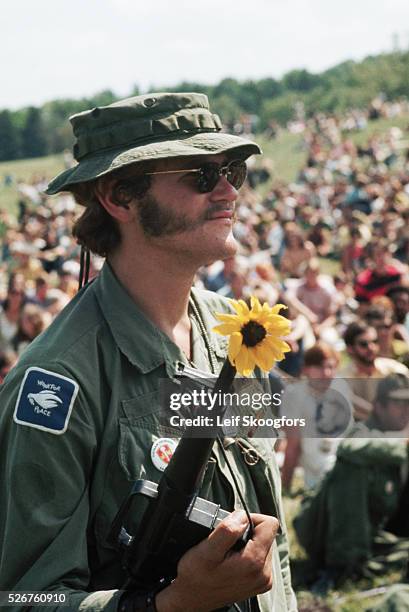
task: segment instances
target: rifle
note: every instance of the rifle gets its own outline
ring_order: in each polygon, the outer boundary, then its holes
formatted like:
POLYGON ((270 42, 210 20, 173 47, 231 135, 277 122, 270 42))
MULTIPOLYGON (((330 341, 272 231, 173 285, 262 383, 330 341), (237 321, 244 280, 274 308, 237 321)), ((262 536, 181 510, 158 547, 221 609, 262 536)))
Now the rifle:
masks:
MULTIPOLYGON (((185 552, 208 536, 211 531, 229 514, 218 505, 198 496, 206 466, 218 433, 217 429, 210 437, 193 439, 184 434, 158 484, 145 480, 137 480, 134 484, 129 496, 122 506, 113 522, 110 539, 116 536, 124 552, 122 561, 128 577, 124 586, 126 590, 145 591, 167 586, 176 576, 178 562, 185 552), (131 510, 134 500, 141 497, 145 498, 148 503, 136 534, 130 535, 123 526, 124 519, 131 510)), ((214 392, 227 392, 230 388, 236 372, 227 359, 213 388, 214 392)), ((250 523, 244 534, 236 543, 233 549, 241 549, 250 538, 252 527, 250 523)), ((224 405, 220 412, 224 413, 224 405)))

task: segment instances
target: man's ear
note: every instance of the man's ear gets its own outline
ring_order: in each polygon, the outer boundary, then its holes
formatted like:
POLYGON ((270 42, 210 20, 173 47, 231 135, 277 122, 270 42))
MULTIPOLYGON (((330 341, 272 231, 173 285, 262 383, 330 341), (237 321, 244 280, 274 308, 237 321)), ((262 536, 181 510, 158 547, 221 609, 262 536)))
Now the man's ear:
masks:
POLYGON ((120 222, 127 223, 133 216, 133 209, 130 203, 132 199, 125 187, 120 181, 107 178, 101 178, 96 187, 96 194, 100 203, 111 216, 120 222))

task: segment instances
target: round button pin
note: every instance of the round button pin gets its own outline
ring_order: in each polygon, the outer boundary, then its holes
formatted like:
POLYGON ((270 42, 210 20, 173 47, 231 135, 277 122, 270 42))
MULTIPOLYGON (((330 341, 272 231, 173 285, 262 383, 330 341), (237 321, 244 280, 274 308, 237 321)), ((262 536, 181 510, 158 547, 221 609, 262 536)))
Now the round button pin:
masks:
POLYGON ((149 108, 156 104, 156 100, 157 102, 156 98, 148 98, 143 102, 145 106, 149 108))
POLYGON ((388 494, 392 494, 394 490, 394 483, 391 481, 387 481, 385 484, 385 492, 388 494))
POLYGON ((178 443, 176 440, 169 438, 160 438, 154 442, 151 448, 151 457, 153 465, 159 470, 163 472, 166 468, 169 463, 172 456, 176 448, 178 443))

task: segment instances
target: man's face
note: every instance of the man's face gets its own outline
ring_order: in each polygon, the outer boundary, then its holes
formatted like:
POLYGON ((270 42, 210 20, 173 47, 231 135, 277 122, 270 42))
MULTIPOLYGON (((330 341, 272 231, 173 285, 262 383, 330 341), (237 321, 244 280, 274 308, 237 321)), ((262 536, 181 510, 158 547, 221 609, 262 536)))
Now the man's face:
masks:
POLYGON ((409 294, 405 292, 400 292, 395 295, 393 299, 397 315, 404 318, 409 311, 409 294))
POLYGON ((357 361, 365 365, 373 365, 376 357, 378 357, 379 347, 376 329, 369 327, 366 331, 356 337, 353 346, 349 348, 350 355, 357 361))
POLYGON ((317 391, 323 393, 328 389, 336 373, 337 367, 337 363, 335 359, 329 357, 323 361, 321 365, 316 365, 304 366, 303 373, 307 376, 310 386, 317 391))
POLYGON ((377 413, 379 420, 380 420, 385 431, 401 431, 405 429, 409 423, 409 399, 398 399, 388 398, 386 405, 377 404, 377 413))
POLYGON ((373 326, 377 332, 378 338, 381 344, 389 340, 393 334, 393 320, 389 315, 384 317, 373 321, 373 326))
POLYGON ((390 256, 388 250, 382 247, 379 247, 374 249, 373 255, 373 259, 374 263, 375 271, 382 271, 388 264, 390 260, 390 256))
POLYGON ((318 277, 319 273, 318 270, 308 269, 307 269, 305 273, 305 282, 307 287, 310 288, 316 288, 318 285, 318 277))
POLYGON ((136 204, 140 226, 147 241, 172 253, 179 252, 192 261, 201 265, 215 260, 233 256, 236 251, 236 243, 232 233, 235 203, 238 191, 227 181, 226 176, 221 176, 212 191, 208 193, 200 193, 197 186, 197 174, 188 171, 198 168, 205 162, 227 163, 227 158, 223 155, 202 158, 166 160, 157 166, 156 171, 187 169, 184 173, 152 175, 152 183, 148 193, 138 200, 136 204))

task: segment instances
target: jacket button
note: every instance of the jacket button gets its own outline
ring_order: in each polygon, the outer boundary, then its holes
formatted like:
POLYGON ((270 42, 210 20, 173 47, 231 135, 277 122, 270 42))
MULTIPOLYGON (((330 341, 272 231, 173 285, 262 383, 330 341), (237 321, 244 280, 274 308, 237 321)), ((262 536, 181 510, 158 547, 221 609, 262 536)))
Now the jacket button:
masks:
POLYGON ((155 105, 157 101, 157 99, 155 98, 148 98, 143 102, 144 106, 149 108, 155 105))

